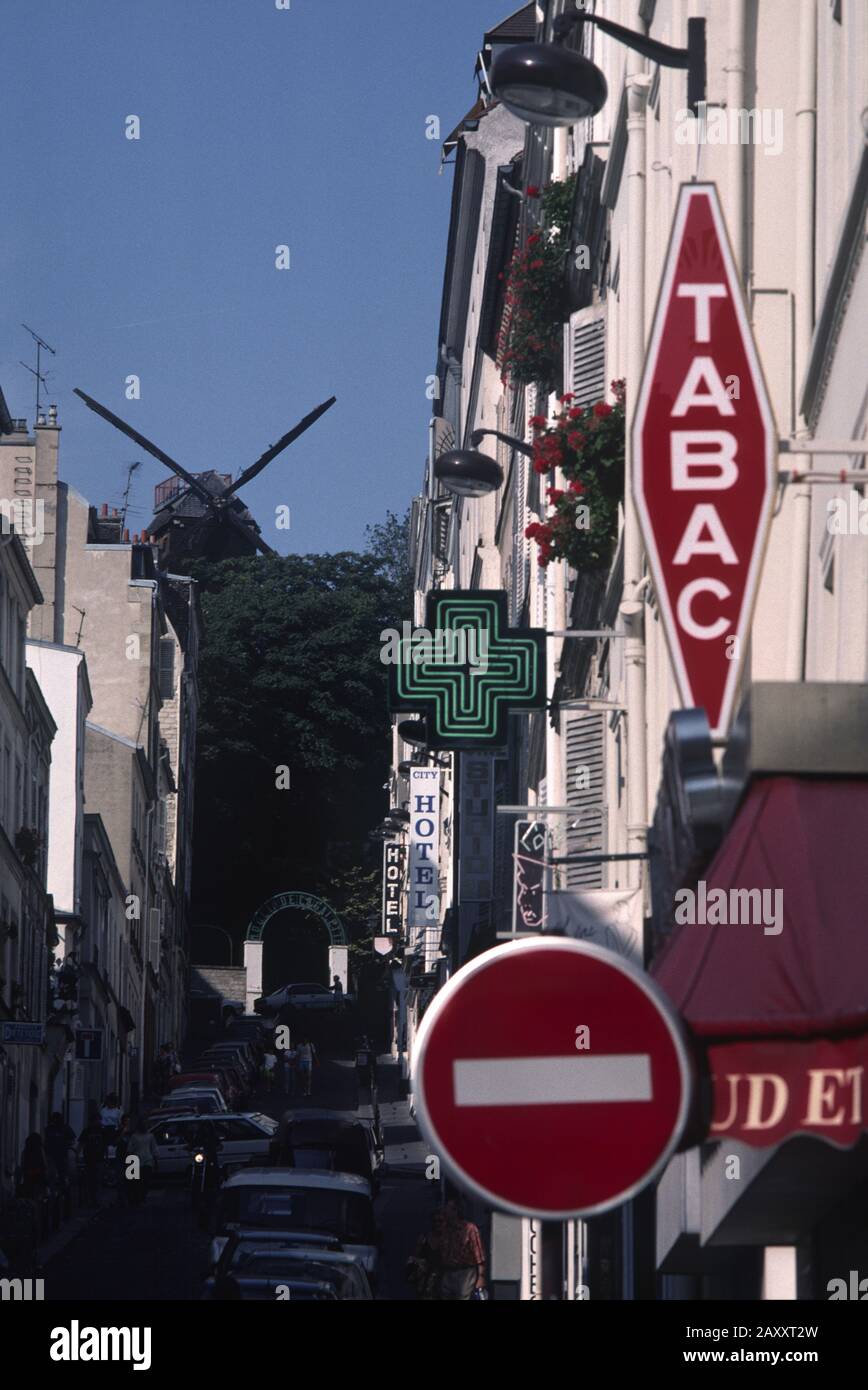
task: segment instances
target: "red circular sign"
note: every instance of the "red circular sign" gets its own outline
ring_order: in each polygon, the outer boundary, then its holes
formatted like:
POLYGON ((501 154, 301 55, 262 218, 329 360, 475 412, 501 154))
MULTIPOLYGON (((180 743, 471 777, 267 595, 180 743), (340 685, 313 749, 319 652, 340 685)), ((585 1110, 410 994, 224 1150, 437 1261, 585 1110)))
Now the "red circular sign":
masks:
POLYGON ((434 1151, 459 1183, 496 1207, 542 1218, 567 1218, 600 1212, 626 1201, 659 1173, 674 1150, 684 1126, 690 1096, 690 1062, 677 1019, 652 980, 613 952, 568 938, 544 938, 504 944, 467 963, 438 993, 424 1017, 414 1047, 413 1086, 419 1123, 434 1151))

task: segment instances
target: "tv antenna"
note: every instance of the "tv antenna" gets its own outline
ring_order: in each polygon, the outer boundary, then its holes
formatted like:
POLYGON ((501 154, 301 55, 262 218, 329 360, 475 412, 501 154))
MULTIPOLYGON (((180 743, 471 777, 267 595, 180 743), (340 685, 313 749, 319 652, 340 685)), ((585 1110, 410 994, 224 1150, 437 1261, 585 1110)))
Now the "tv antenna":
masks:
POLYGON ((46 376, 41 372, 41 354, 43 349, 56 356, 56 351, 39 335, 27 325, 22 323, 22 327, 30 334, 36 343, 37 363, 35 369, 19 359, 21 365, 25 367, 36 379, 36 410, 35 423, 39 422, 41 411, 40 389, 41 385, 47 388, 46 376))
POLYGON ((121 533, 122 536, 126 523, 133 472, 142 465, 142 461, 133 461, 128 465, 127 472, 127 481, 125 490, 123 495, 121 533))

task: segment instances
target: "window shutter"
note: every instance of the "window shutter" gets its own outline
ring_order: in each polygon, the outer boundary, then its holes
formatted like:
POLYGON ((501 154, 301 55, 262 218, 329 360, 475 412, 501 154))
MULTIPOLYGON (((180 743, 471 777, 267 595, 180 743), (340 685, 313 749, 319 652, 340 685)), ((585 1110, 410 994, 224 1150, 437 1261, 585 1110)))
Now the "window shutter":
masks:
POLYGON ((160 638, 160 664, 159 683, 160 695, 162 699, 169 700, 173 698, 175 685, 174 675, 175 653, 175 646, 174 639, 170 637, 160 638))
MULTIPOLYGON (((605 791, 605 714, 600 712, 566 714, 566 804, 577 809, 578 815, 568 818, 570 827, 577 821, 575 828, 567 829, 567 854, 604 853, 606 844, 605 791)), ((566 884, 570 889, 601 888, 605 883, 605 865, 601 863, 577 863, 567 866, 566 884)))
POLYGON ((573 405, 587 406, 603 398, 606 391, 605 342, 605 319, 600 309, 596 307, 592 309, 582 309, 573 314, 565 329, 565 350, 564 379, 568 384, 566 389, 572 392, 575 398, 573 405))

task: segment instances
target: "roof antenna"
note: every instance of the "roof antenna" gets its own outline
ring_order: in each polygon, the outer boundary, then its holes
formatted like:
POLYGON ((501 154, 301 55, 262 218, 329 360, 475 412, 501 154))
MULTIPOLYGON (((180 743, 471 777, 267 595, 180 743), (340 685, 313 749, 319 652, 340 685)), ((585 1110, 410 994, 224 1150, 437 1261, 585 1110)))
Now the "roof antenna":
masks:
POLYGON ((19 364, 23 366, 36 378, 36 410, 35 423, 39 424, 41 412, 40 387, 45 386, 47 391, 46 377, 41 373, 41 353, 43 349, 56 356, 55 350, 33 330, 26 325, 22 323, 22 327, 32 336, 36 344, 37 364, 35 369, 22 361, 19 364))
POLYGON ((133 472, 139 467, 142 466, 141 461, 133 461, 128 466, 126 488, 123 495, 121 530, 122 535, 125 527, 131 489, 132 477, 133 472))

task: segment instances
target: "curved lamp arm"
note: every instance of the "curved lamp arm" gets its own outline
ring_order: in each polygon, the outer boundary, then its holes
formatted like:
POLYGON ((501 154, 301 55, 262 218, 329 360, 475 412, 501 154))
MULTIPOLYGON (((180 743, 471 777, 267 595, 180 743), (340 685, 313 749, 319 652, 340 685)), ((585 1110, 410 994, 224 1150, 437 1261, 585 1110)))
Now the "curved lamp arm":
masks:
POLYGON ((472 432, 471 437, 472 446, 477 449, 483 438, 490 436, 498 439, 528 457, 533 458, 533 448, 524 441, 502 432, 491 429, 479 429, 472 432))
POLYGON ((687 48, 677 48, 636 32, 605 18, 579 10, 558 15, 553 24, 553 37, 556 44, 563 44, 574 26, 586 22, 594 24, 605 34, 664 67, 688 70, 688 104, 695 113, 698 103, 705 100, 706 78, 706 56, 705 19, 691 17, 687 22, 687 48))

